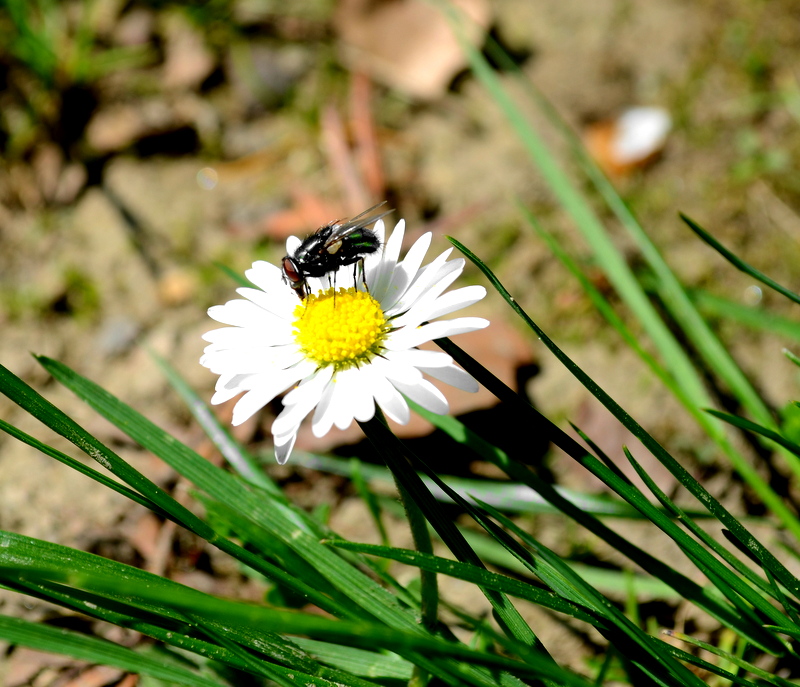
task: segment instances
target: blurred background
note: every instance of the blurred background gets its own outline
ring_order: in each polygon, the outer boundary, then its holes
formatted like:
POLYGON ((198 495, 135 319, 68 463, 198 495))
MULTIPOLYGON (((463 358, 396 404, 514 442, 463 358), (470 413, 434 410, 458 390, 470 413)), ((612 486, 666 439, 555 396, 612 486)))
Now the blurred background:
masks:
MULTIPOLYGON (((256 259, 279 262, 287 235, 305 235, 333 219, 351 216, 384 199, 408 222, 408 242, 425 231, 434 231, 433 256, 449 246, 444 235, 455 236, 488 263, 531 316, 646 427, 704 477, 709 490, 741 508, 758 510, 726 467, 698 450, 698 431, 607 328, 577 284, 520 218, 519 202, 579 255, 582 244, 567 215, 552 196, 489 92, 470 74, 464 53, 442 8, 422 0, 213 0, 190 2, 162 0, 3 0, 0 17, 0 363, 30 382, 162 486, 187 491, 172 474, 52 383, 29 353, 53 356, 97 382, 214 460, 218 459, 148 353, 164 356, 204 398, 210 398, 215 378, 198 364, 204 332, 215 327, 204 311, 233 297, 236 284, 220 265, 241 274, 256 259)), ((750 262, 791 288, 797 288, 800 240, 800 112, 798 3, 792 0, 536 0, 460 0, 454 4, 471 19, 462 39, 481 49, 499 45, 508 59, 494 62, 512 95, 521 91, 519 75, 539 89, 586 144, 684 283, 737 303, 783 311, 784 305, 704 247, 677 217, 680 211, 695 219, 750 262), (616 140, 633 136, 633 151, 616 140)), ((43 456, 2 436, 0 443, 0 527, 138 564, 212 592, 257 598, 260 590, 191 538, 43 456)), ((471 313, 492 318, 492 327, 459 343, 556 421, 573 420, 611 453, 634 443, 516 324, 495 293, 471 313)), ((330 507, 332 526, 358 541, 374 538, 346 479, 314 471, 300 455, 287 466, 274 465, 268 440, 273 408, 236 430, 295 499, 310 508, 330 507)), ((778 338, 719 320, 718 330, 733 354, 776 408, 796 394, 796 380, 786 373, 778 338)), ((488 394, 451 397, 454 411, 502 440, 504 414, 488 394)), ((565 535, 554 515, 530 525, 561 552, 602 560, 602 547, 565 535)), ((560 484, 592 490, 595 484, 531 436, 531 448, 560 484)), ((318 441, 302 436, 300 449, 364 456, 356 429, 318 441)), ((435 467, 448 474, 490 474, 483 465, 449 456, 435 467)), ((559 151, 551 125, 530 101, 520 101, 530 120, 559 151)), ((0 397, 0 416, 31 432, 33 422, 0 397)), ((407 437, 422 437, 431 429, 418 421, 404 431, 407 437)), ((482 283, 477 271, 468 266, 464 281, 482 283)), ((31 606, 18 611, 35 617, 47 610, 31 606)), ((20 667, 14 685, 33 678, 20 667)), ((595 286, 610 289, 598 270, 595 286)))

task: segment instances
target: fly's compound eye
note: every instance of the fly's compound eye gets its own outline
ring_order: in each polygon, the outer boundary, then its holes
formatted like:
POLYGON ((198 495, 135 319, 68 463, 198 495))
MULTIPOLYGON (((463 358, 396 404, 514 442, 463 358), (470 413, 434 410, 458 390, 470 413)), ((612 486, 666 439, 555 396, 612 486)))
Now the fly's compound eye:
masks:
POLYGON ((295 284, 304 280, 303 279, 296 264, 292 258, 285 256, 282 261, 282 269, 285 277, 290 283, 295 284))

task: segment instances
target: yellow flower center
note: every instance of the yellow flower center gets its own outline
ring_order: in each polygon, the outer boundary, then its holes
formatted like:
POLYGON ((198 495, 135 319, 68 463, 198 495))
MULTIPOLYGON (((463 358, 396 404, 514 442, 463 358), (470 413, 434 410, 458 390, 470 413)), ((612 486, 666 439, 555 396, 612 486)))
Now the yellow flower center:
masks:
POLYGON ((382 351, 382 342, 390 329, 379 303, 368 293, 351 288, 329 289, 316 295, 310 295, 294 308, 295 339, 306 357, 322 367, 332 365, 338 370, 368 362, 382 351))

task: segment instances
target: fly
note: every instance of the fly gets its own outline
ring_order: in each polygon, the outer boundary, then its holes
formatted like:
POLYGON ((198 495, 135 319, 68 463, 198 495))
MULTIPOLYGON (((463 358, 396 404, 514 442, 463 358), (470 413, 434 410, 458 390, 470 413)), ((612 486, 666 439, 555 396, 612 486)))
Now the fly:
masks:
POLYGON ((320 228, 314 233, 307 237, 291 255, 286 255, 282 260, 282 270, 285 279, 301 300, 309 295, 308 277, 322 277, 344 266, 356 265, 356 270, 360 267, 363 278, 363 258, 379 250, 380 241, 376 233, 367 227, 392 212, 391 210, 369 217, 372 212, 386 204, 385 200, 349 220, 336 220, 320 228))

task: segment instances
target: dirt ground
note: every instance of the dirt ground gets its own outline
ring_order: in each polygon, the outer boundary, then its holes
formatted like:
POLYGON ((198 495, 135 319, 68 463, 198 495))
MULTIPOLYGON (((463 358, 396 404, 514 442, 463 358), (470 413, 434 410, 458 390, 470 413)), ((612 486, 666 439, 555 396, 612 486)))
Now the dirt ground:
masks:
MULTIPOLYGON (((31 352, 63 361, 217 460, 150 356, 152 350, 167 359, 205 399, 210 397, 215 379, 198 364, 204 332, 214 327, 205 310, 232 297, 234 285, 215 263, 243 272, 254 259, 279 260, 285 235, 300 234, 386 198, 414 232, 435 231, 433 256, 448 246, 444 234, 456 236, 485 260, 534 319, 655 435, 698 470, 704 460, 696 429, 594 313, 578 286, 520 218, 519 201, 566 243, 589 255, 498 108, 459 57, 399 24, 388 55, 370 58, 388 25, 368 23, 362 2, 340 2, 332 12, 311 2, 282 16, 243 1, 227 3, 224 18, 190 15, 170 3, 98 3, 97 35, 120 45, 153 47, 150 63, 97 77, 91 84, 92 103, 76 133, 67 132, 69 83, 47 91, 55 104, 25 138, 7 113, 0 187, 0 361, 153 478, 173 489, 185 489, 178 479, 47 378, 31 352), (421 91, 412 85, 441 64, 441 74, 421 91), (383 67, 365 77, 370 61, 383 67)), ((656 105, 669 111, 674 125, 658 161, 614 181, 674 270, 688 285, 753 305, 754 285, 699 242, 678 218, 678 211, 694 218, 752 263, 792 289, 798 287, 800 108, 796 2, 735 0, 501 0, 467 5, 577 132, 635 105, 656 105)), ((215 593, 231 592, 223 561, 214 556, 211 572, 191 571, 180 559, 193 545, 120 497, 11 439, 0 437, 0 527, 151 567, 215 593), (174 537, 172 547, 153 549, 158 537, 174 537)), ((495 295, 473 310, 493 320, 489 335, 471 341, 472 352, 513 380, 516 367, 536 364, 541 370, 525 387, 540 410, 561 423, 573 418, 614 455, 627 440, 537 342, 525 333, 495 295)), ((331 504, 335 527, 347 538, 374 540, 344 481, 300 467, 272 465, 268 445, 269 411, 236 433, 265 454, 265 466, 303 505, 331 504)), ((722 321, 718 331, 775 408, 797 397, 797 376, 779 352, 793 343, 722 321)), ((18 67, 5 65, 0 105, 13 115, 24 93, 35 92, 18 67)), ((0 417, 75 455, 2 396, 0 417)), ((597 486, 555 455, 550 465, 563 483, 590 489, 597 486)), ((723 464, 709 478, 734 505, 743 498, 723 464)), ((48 612, 16 597, 3 596, 2 611, 35 617, 48 612)), ((526 113, 554 145, 557 140, 529 101, 522 100, 526 113)), ((455 401, 460 413, 492 406, 490 397, 455 401)), ((791 317, 786 304, 764 293, 759 305, 791 317)), ((574 637, 563 637, 563 654, 574 652, 574 637)), ((608 217, 621 246, 630 242, 608 217)), ((236 594, 258 596, 258 589, 238 588, 236 594)), ((398 525, 395 544, 404 545, 404 530, 398 525)), ((510 72, 503 81, 520 94, 510 72)), ((464 279, 481 282, 470 269, 464 279)), ((631 248, 630 263, 642 262, 631 248)))

